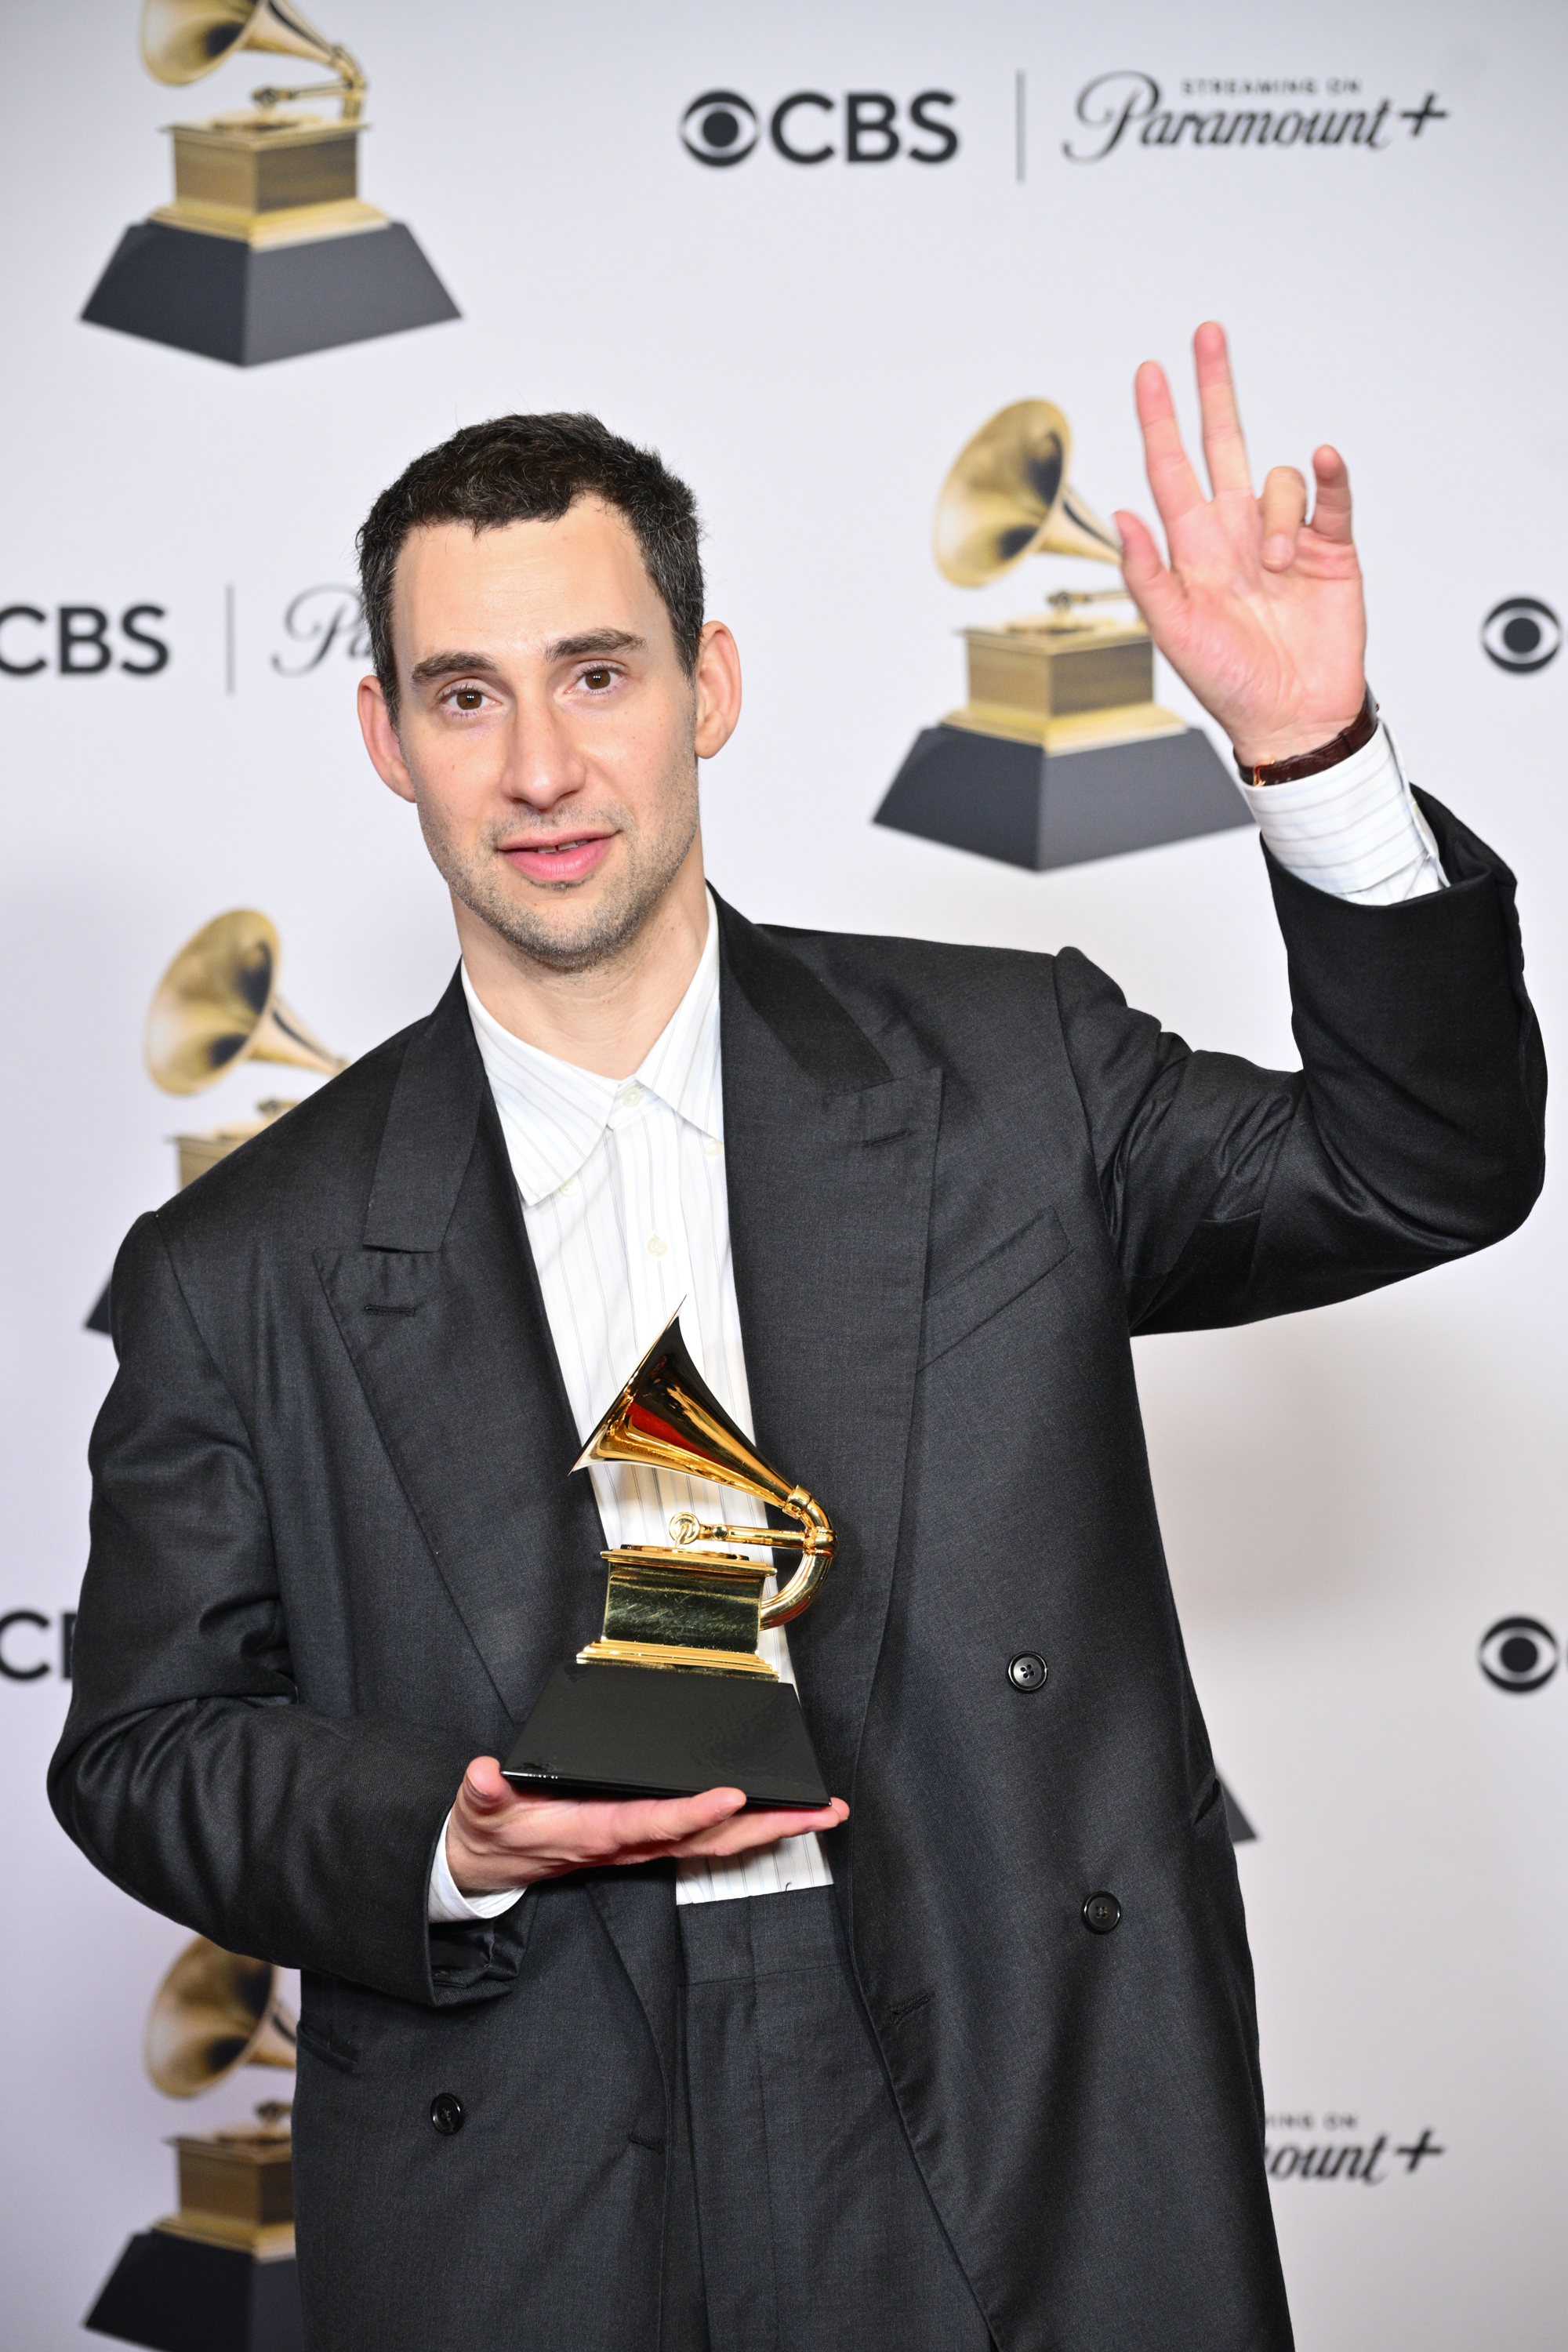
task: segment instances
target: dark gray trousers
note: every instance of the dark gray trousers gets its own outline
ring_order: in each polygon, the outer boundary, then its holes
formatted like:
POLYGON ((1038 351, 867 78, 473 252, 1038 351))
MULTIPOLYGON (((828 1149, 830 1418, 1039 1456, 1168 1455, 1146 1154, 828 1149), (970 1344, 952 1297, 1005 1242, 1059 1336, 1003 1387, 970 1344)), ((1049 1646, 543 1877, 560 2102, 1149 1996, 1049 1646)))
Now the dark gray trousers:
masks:
POLYGON ((849 1972, 833 1893, 820 1889, 680 1907, 684 1967, 681 2125, 688 2135, 674 2172, 665 2331, 669 2352, 990 2352, 993 2339, 948 2243, 916 2165, 849 1972))

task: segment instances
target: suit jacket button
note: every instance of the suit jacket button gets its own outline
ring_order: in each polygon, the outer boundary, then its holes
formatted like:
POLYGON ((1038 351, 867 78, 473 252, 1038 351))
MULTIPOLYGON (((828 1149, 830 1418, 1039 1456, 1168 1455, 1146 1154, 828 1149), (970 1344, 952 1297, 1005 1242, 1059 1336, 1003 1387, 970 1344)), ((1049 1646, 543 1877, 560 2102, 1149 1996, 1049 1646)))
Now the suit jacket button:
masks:
POLYGON ((436 2131, 443 2137, 450 2137, 460 2130, 466 2118, 461 2100, 449 2091, 437 2094, 431 2104, 430 2119, 436 2131))
POLYGON ((1014 1656, 1007 1666, 1008 1678, 1015 1688, 1023 1692, 1037 1691, 1046 1683, 1048 1670, 1046 1661, 1037 1654, 1024 1653, 1014 1656))
POLYGON ((1082 1916, 1085 1927, 1097 1935, 1110 1935, 1120 1924, 1123 1916, 1121 1906, 1112 1893, 1101 1891, 1091 1895, 1083 1905, 1082 1916))

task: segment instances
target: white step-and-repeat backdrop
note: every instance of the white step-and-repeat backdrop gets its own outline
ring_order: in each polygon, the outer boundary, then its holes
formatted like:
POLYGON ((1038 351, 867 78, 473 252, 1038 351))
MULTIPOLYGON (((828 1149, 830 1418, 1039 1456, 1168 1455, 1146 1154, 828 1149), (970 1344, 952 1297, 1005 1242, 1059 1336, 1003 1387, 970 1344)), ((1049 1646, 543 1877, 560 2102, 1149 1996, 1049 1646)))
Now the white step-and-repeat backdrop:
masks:
MULTIPOLYGON (((0 719, 5 733, 5 1549, 0 1571, 0 2011, 6 2341, 63 2352, 126 2236, 170 2207, 168 2131, 241 2117, 268 2085, 234 2079, 193 2116, 157 2097, 140 2063, 145 2006, 185 1935, 95 1878, 47 1815, 42 1777, 68 1699, 69 1629, 84 1551, 86 1434, 110 1373, 109 1342, 84 1328, 125 1226, 174 1187, 172 1131, 246 1118, 285 1075, 242 1066, 194 1107, 158 1094, 141 1059, 146 1000, 174 949, 225 908, 258 907, 279 927, 288 998, 351 1056, 427 1008, 453 964, 451 920, 409 812, 374 781, 355 732, 354 528, 405 460, 462 423, 506 409, 591 407, 691 478, 706 513, 712 609, 734 625, 746 665, 747 717, 705 782, 705 833, 717 884, 752 917, 1089 952, 1188 1038, 1292 1063, 1284 971, 1256 841, 1238 830, 1037 876, 871 824, 912 738, 963 698, 960 629, 1106 575, 1055 559, 987 590, 949 586, 930 554, 933 496, 967 436, 1005 402, 1039 394, 1066 410, 1086 498, 1146 507, 1130 390, 1137 362, 1163 358, 1192 421, 1187 337, 1210 314, 1229 324, 1255 461, 1304 463, 1322 437, 1350 456, 1371 593, 1371 675, 1415 779, 1459 809, 1518 868, 1531 983, 1552 1047, 1568 986, 1568 660, 1552 661, 1568 600, 1561 260, 1568 18, 1545 0, 1119 5, 605 4, 587 15, 515 0, 319 0, 322 26, 371 75, 362 194, 408 226, 462 314, 454 322, 243 368, 79 320, 125 228, 171 194, 167 124, 232 108, 298 60, 235 58, 195 91, 161 89, 139 61, 135 0, 58 0, 6 23, 0 719)), ((1506 1246, 1387 1295, 1279 1326, 1142 1343, 1138 1360, 1173 1576, 1221 1769, 1258 1835, 1239 1855, 1258 1964, 1277 2211, 1303 2352, 1563 2343, 1568 1701, 1561 1422, 1563 1217, 1555 1190, 1506 1246)), ((1198 717, 1167 672, 1157 698, 1198 717)))

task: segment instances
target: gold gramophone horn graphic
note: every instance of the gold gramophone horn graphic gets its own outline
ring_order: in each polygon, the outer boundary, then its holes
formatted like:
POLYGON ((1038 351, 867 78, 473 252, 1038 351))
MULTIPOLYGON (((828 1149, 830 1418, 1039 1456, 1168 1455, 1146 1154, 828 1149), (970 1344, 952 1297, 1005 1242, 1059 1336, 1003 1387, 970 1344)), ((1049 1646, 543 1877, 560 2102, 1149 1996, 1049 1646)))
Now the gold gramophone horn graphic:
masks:
MULTIPOLYGON (((175 2137, 180 2207, 130 2241, 84 2324, 89 2330, 135 2344, 157 2346, 187 2341, 192 2304, 210 2305, 219 2273, 232 2271, 220 2290, 242 2312, 258 2296, 295 2330, 265 2340, 299 2342, 297 2288, 291 2273, 294 2246, 289 2110, 286 2103, 268 2100, 258 2107, 256 2123, 175 2137)), ((182 1952, 159 1986, 147 2020, 144 2052, 147 2071, 157 2089, 172 2098, 192 2099, 249 2065, 291 2070, 295 2063, 295 2021, 278 1993, 278 1969, 197 1937, 182 1952)), ((220 2331, 212 2342, 234 2340, 220 2331)))
POLYGON ((173 126, 175 196, 127 232, 82 314, 85 320, 245 366, 453 319, 459 314, 408 230, 359 196, 358 159, 367 78, 350 51, 317 29, 292 0, 145 0, 139 36, 143 64, 157 81, 178 88, 195 84, 243 53, 299 58, 331 76, 328 81, 255 89, 252 109, 173 126), (335 118, 297 110, 295 101, 325 97, 342 102, 335 118))
POLYGON ((145 0, 139 39, 143 61, 155 79, 181 87, 203 78, 228 58, 245 50, 297 56, 334 73, 334 82, 284 90, 267 87, 253 93, 254 101, 264 112, 309 96, 341 96, 343 121, 358 120, 367 85, 364 75, 348 51, 318 32, 290 0, 145 0))
POLYGON ((244 908, 216 917, 185 943, 163 974, 151 1003, 143 1047, 149 1073, 164 1091, 184 1096, 200 1092, 246 1059, 288 1064, 334 1075, 348 1066, 310 1031, 276 991, 280 945, 276 929, 265 914, 244 908))
POLYGON ((163 1979, 148 2014, 144 2043, 145 2068, 155 2086, 167 2096, 188 2099, 210 2088, 244 2065, 258 2065, 292 2070, 296 2063, 296 2022, 276 1990, 279 1972, 272 1965, 227 1952, 202 1937, 187 1946, 163 1979))
POLYGON ((979 586, 1001 576, 1034 554, 1047 553, 1081 556, 1121 566, 1121 541, 1075 488, 1069 478, 1070 431, 1063 411, 1047 400, 1025 400, 1002 409, 969 441, 951 469, 939 497, 932 535, 936 562, 945 577, 959 586, 979 586))
MULTIPOLYGON (((216 918, 186 942, 163 975, 151 1003, 144 1035, 144 1056, 150 1075, 165 1092, 186 1096, 202 1091, 247 1060, 279 1063, 333 1076, 347 1066, 309 1027, 277 992, 280 951, 278 932, 265 914, 243 908, 216 918)), ((182 1187, 293 1106, 271 1097, 258 1104, 257 1119, 176 1139, 182 1187)))

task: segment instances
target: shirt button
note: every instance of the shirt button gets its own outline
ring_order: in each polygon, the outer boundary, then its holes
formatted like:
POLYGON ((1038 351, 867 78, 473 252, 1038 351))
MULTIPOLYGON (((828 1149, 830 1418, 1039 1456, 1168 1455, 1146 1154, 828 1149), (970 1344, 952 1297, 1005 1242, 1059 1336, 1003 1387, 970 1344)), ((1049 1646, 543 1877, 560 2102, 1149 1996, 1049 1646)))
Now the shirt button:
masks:
POLYGON ((580 1190, 578 1181, 575 1177, 569 1177, 558 1187, 561 1194, 570 1197, 575 1196, 580 1190))
POLYGON ((645 1091, 640 1084, 634 1081, 626 1086, 622 1091, 622 1101, 629 1106, 641 1102, 645 1091))
POLYGON ((648 1254, 656 1257, 660 1257, 667 1254, 668 1245, 661 1236, 656 1234, 648 1238, 647 1247, 648 1254))
POLYGON ((702 1149, 709 1158, 717 1158, 722 1152, 722 1144, 719 1139, 710 1136, 704 1139, 702 1149))

